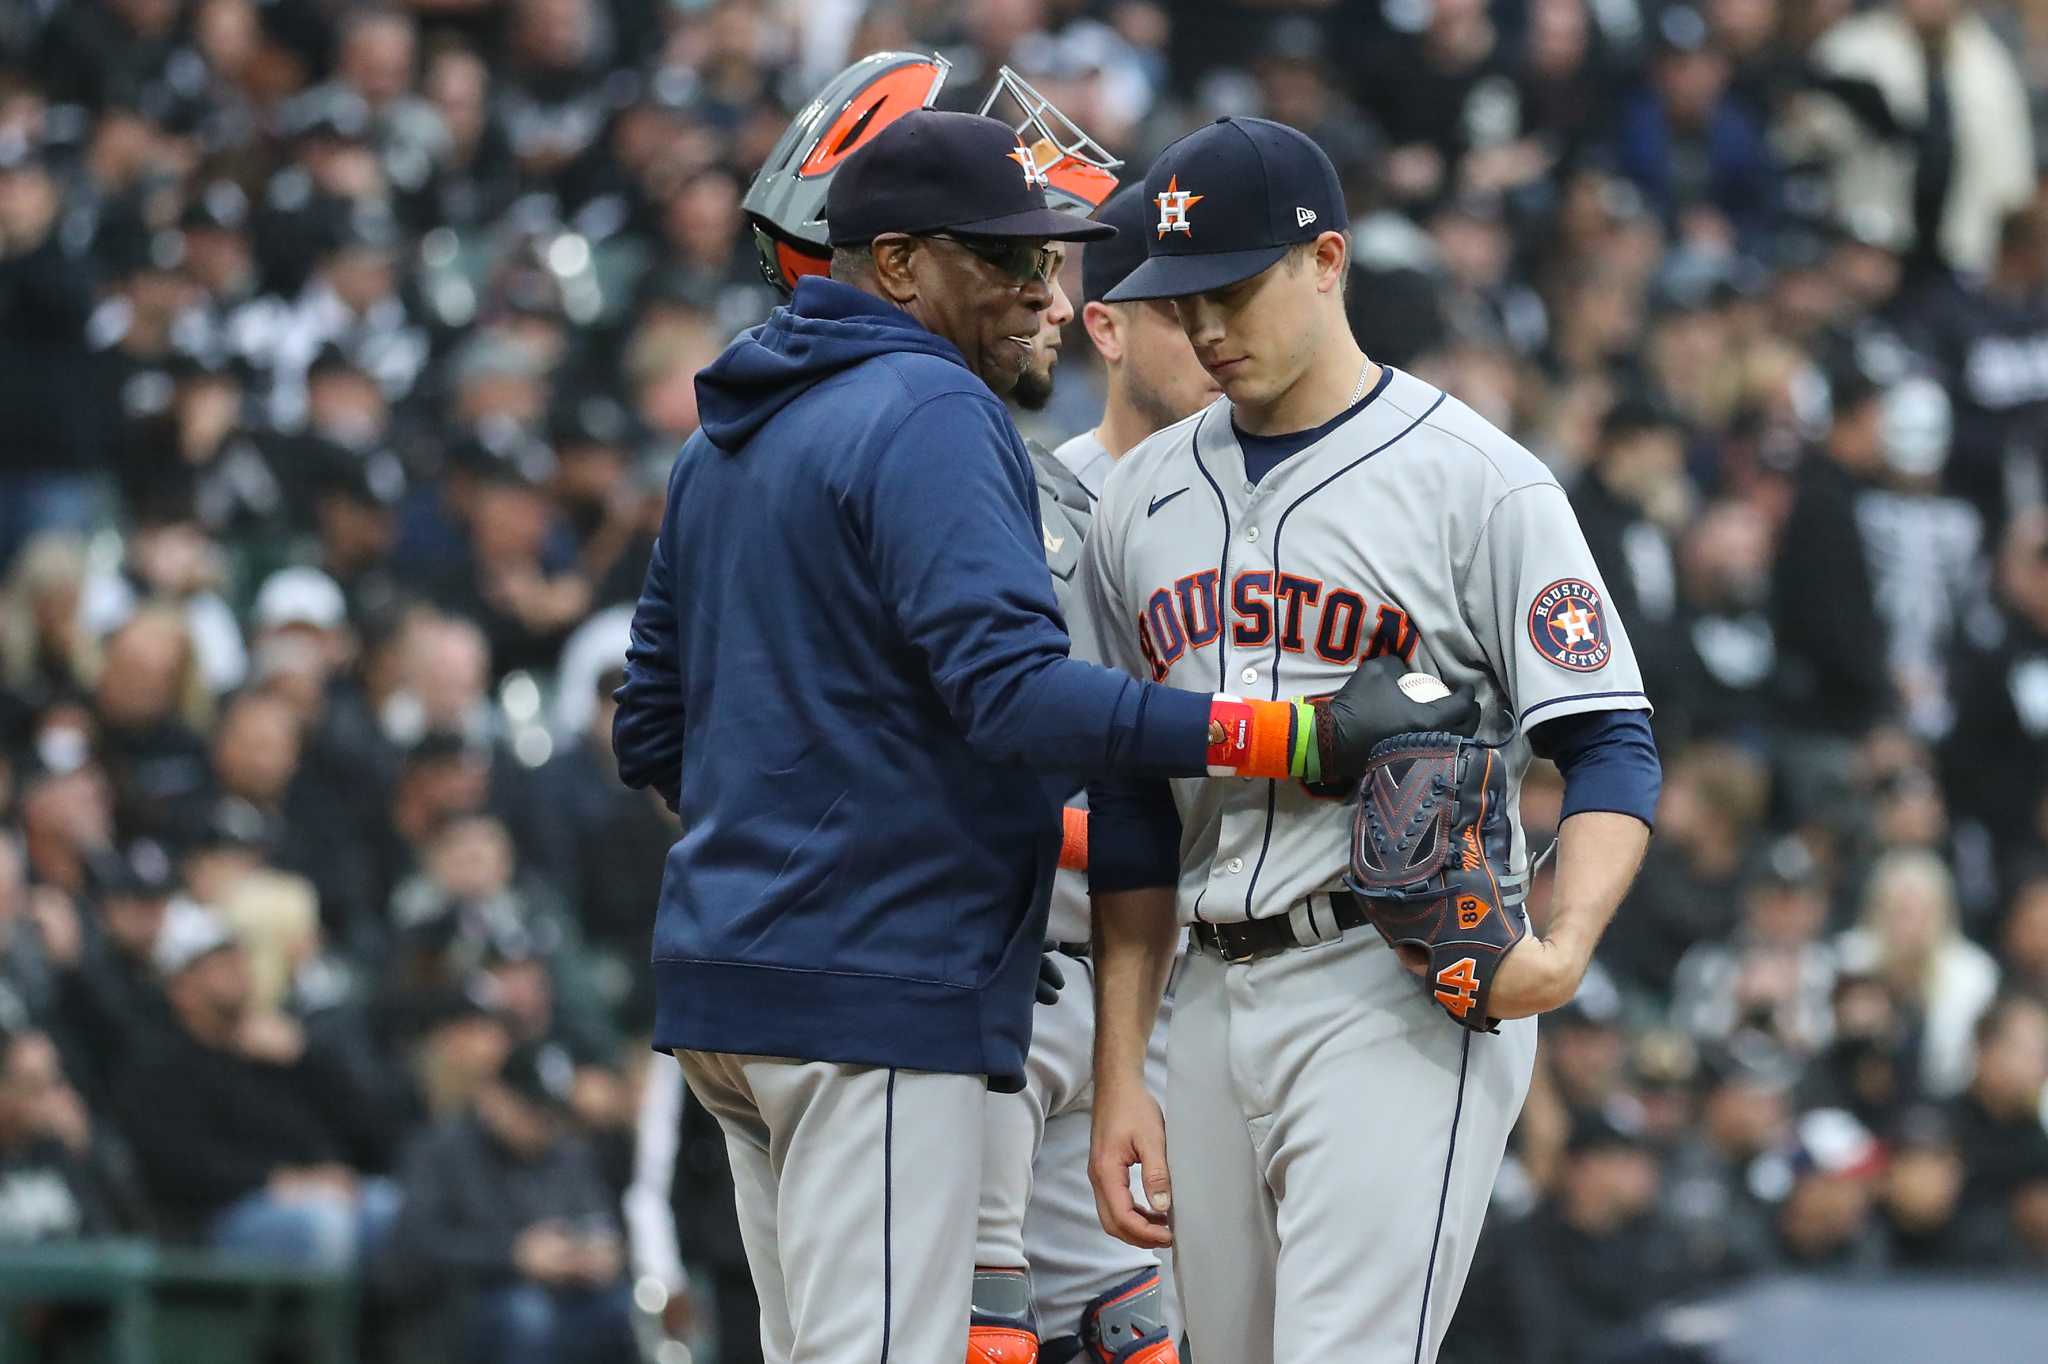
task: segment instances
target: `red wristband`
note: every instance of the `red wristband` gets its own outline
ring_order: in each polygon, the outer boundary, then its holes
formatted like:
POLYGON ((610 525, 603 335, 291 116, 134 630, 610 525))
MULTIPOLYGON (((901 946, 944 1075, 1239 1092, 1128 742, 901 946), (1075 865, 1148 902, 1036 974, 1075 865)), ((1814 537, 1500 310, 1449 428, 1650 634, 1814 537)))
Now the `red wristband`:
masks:
POLYGON ((1211 775, 1233 775, 1249 752, 1253 718, 1250 704, 1235 697, 1220 694, 1214 697, 1210 714, 1211 740, 1207 752, 1207 764, 1211 775))

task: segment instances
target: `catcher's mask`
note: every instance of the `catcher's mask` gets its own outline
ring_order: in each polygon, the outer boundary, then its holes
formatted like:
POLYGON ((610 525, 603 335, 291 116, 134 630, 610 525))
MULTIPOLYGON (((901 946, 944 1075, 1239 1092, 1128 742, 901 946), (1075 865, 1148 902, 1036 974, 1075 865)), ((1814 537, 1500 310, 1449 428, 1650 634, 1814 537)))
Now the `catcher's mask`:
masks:
MULTIPOLYGON (((750 185, 742 206, 754 232, 758 260, 766 280, 787 295, 802 276, 828 274, 830 255, 824 212, 831 177, 845 158, 907 112, 932 106, 951 68, 943 56, 883 51, 863 58, 836 75, 791 123, 750 185)), ((1011 125, 1045 177, 1047 206, 1087 214, 1114 192, 1121 161, 1112 156, 1006 65, 978 111, 1011 125)))

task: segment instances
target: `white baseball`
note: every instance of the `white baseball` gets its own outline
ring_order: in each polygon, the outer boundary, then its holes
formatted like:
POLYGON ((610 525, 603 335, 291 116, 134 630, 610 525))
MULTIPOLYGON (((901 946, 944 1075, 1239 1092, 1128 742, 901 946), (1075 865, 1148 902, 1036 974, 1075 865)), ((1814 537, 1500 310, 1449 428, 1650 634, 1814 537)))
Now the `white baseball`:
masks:
POLYGON ((1420 704, 1442 699, 1450 694, 1450 690, 1438 677, 1417 672, 1410 672, 1401 677, 1396 684, 1411 701, 1420 704))

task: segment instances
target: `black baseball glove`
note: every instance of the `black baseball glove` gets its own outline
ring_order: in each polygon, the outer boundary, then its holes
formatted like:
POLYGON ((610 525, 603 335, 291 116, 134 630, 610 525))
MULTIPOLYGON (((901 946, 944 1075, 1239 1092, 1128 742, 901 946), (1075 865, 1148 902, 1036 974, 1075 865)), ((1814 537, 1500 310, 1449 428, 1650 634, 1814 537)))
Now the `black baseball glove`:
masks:
POLYGON ((1309 786, 1318 795, 1347 795, 1368 765, 1373 752, 1387 737, 1421 731, 1476 733, 1482 713, 1473 687, 1462 684, 1435 701, 1418 702, 1400 690, 1400 679, 1411 671, 1409 663, 1390 653, 1370 659, 1359 665, 1336 693, 1309 699, 1314 710, 1319 773, 1309 786))
POLYGON ((1390 737, 1374 747, 1358 789, 1347 883, 1380 933, 1410 967, 1427 963, 1421 977, 1432 998, 1455 1021, 1478 1032, 1498 1030, 1487 1009, 1493 977, 1503 956, 1528 932, 1521 910, 1503 903, 1500 880, 1510 864, 1512 838, 1504 757, 1499 749, 1447 732, 1415 732, 1390 737))

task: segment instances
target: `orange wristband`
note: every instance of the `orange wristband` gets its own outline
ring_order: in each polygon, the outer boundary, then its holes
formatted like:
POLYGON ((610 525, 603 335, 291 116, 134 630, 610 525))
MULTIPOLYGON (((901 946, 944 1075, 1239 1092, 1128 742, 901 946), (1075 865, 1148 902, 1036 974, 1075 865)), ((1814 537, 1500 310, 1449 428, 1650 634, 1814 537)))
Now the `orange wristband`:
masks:
POLYGON ((1088 814, 1086 810, 1069 806, 1062 809, 1063 839, 1058 861, 1059 867, 1072 870, 1086 870, 1088 866, 1088 814))
POLYGON ((1212 734, 1220 725, 1221 737, 1209 746, 1207 763, 1212 776, 1260 777, 1286 780, 1294 774, 1292 766, 1297 708, 1292 702, 1249 700, 1218 693, 1213 701, 1211 714, 1212 734))

